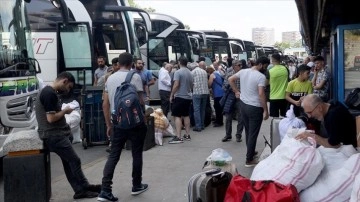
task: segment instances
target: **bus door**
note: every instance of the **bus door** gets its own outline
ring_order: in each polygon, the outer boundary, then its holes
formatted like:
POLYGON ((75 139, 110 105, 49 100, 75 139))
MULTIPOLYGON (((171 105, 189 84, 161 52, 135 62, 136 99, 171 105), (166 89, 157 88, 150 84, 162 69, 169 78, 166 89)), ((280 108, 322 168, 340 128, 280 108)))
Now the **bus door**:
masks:
POLYGON ((242 44, 239 43, 234 41, 230 41, 231 53, 231 57, 234 59, 240 60, 242 59, 247 60, 247 54, 244 50, 242 44))
POLYGON ((58 23, 57 26, 58 63, 59 72, 66 71, 71 73, 75 76, 76 87, 80 88, 84 85, 92 85, 92 67, 93 57, 90 29, 89 22, 70 22, 68 23, 58 23))

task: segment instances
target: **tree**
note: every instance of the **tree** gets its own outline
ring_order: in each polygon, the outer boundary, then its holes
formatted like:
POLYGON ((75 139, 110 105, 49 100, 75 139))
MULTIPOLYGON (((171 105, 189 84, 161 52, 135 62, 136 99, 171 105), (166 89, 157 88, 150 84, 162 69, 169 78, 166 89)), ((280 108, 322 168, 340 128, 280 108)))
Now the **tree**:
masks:
POLYGON ((135 2, 134 0, 128 0, 129 5, 132 7, 139 8, 145 10, 146 12, 153 13, 157 11, 153 8, 149 7, 148 8, 142 7, 136 3, 135 2))
POLYGON ((284 52, 284 50, 291 47, 290 43, 286 42, 276 42, 274 45, 274 47, 278 48, 280 51, 284 52))
POLYGON ((186 30, 190 30, 190 26, 186 24, 184 26, 186 30))

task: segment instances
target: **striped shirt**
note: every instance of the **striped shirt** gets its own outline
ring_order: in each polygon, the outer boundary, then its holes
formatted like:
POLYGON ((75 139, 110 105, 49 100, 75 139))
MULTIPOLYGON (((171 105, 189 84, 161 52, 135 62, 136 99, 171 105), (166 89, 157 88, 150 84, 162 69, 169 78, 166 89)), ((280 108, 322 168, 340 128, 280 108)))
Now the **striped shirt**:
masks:
POLYGON ((208 83, 208 79, 206 71, 198 67, 196 67, 191 73, 193 77, 193 83, 194 81, 193 90, 193 94, 199 95, 204 94, 209 94, 208 83))

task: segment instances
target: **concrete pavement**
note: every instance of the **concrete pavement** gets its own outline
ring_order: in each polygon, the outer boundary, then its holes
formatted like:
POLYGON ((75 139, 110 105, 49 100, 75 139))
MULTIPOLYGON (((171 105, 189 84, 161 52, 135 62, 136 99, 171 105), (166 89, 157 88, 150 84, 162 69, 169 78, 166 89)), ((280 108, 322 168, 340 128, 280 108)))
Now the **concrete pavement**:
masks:
MULTIPOLYGON (((184 202, 188 201, 187 196, 188 192, 187 190, 189 178, 200 171, 206 159, 211 153, 213 149, 222 148, 229 152, 241 175, 250 177, 253 168, 247 168, 244 166, 246 157, 246 148, 243 131, 243 142, 239 143, 235 141, 235 137, 229 142, 220 142, 225 134, 225 127, 214 128, 211 125, 201 132, 195 132, 191 131, 192 140, 179 144, 168 144, 169 138, 164 138, 164 146, 157 146, 149 150, 144 152, 143 177, 143 182, 149 184, 149 190, 137 196, 131 196, 131 181, 132 159, 130 151, 123 150, 120 160, 116 168, 113 181, 113 194, 119 198, 119 201, 128 202, 157 202, 161 201, 168 202, 184 202)), ((87 199, 75 200, 72 198, 74 194, 64 174, 52 179, 52 194, 51 201, 56 202, 83 201, 96 201, 96 198, 92 199, 87 199)), ((82 166, 85 174, 91 183, 101 183, 102 173, 107 158, 105 154, 103 157, 98 158, 93 161, 82 166)), ((262 152, 265 146, 263 136, 264 135, 269 139, 270 131, 270 119, 263 122, 257 144, 257 151, 262 152)), ((233 121, 233 134, 235 131, 236 121, 233 121)), ((78 144, 73 147, 82 147, 78 144)))

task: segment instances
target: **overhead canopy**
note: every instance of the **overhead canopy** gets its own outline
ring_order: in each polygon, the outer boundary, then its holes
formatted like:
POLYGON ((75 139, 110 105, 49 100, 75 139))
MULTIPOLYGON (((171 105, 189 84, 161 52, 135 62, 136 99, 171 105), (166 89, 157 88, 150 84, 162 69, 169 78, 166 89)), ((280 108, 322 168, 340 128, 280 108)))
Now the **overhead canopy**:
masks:
POLYGON ((324 48, 328 48, 331 35, 336 28, 337 25, 348 24, 355 24, 360 23, 360 12, 356 5, 355 6, 355 1, 345 0, 295 0, 298 9, 301 29, 301 33, 303 37, 305 43, 311 53, 319 53, 324 48))

